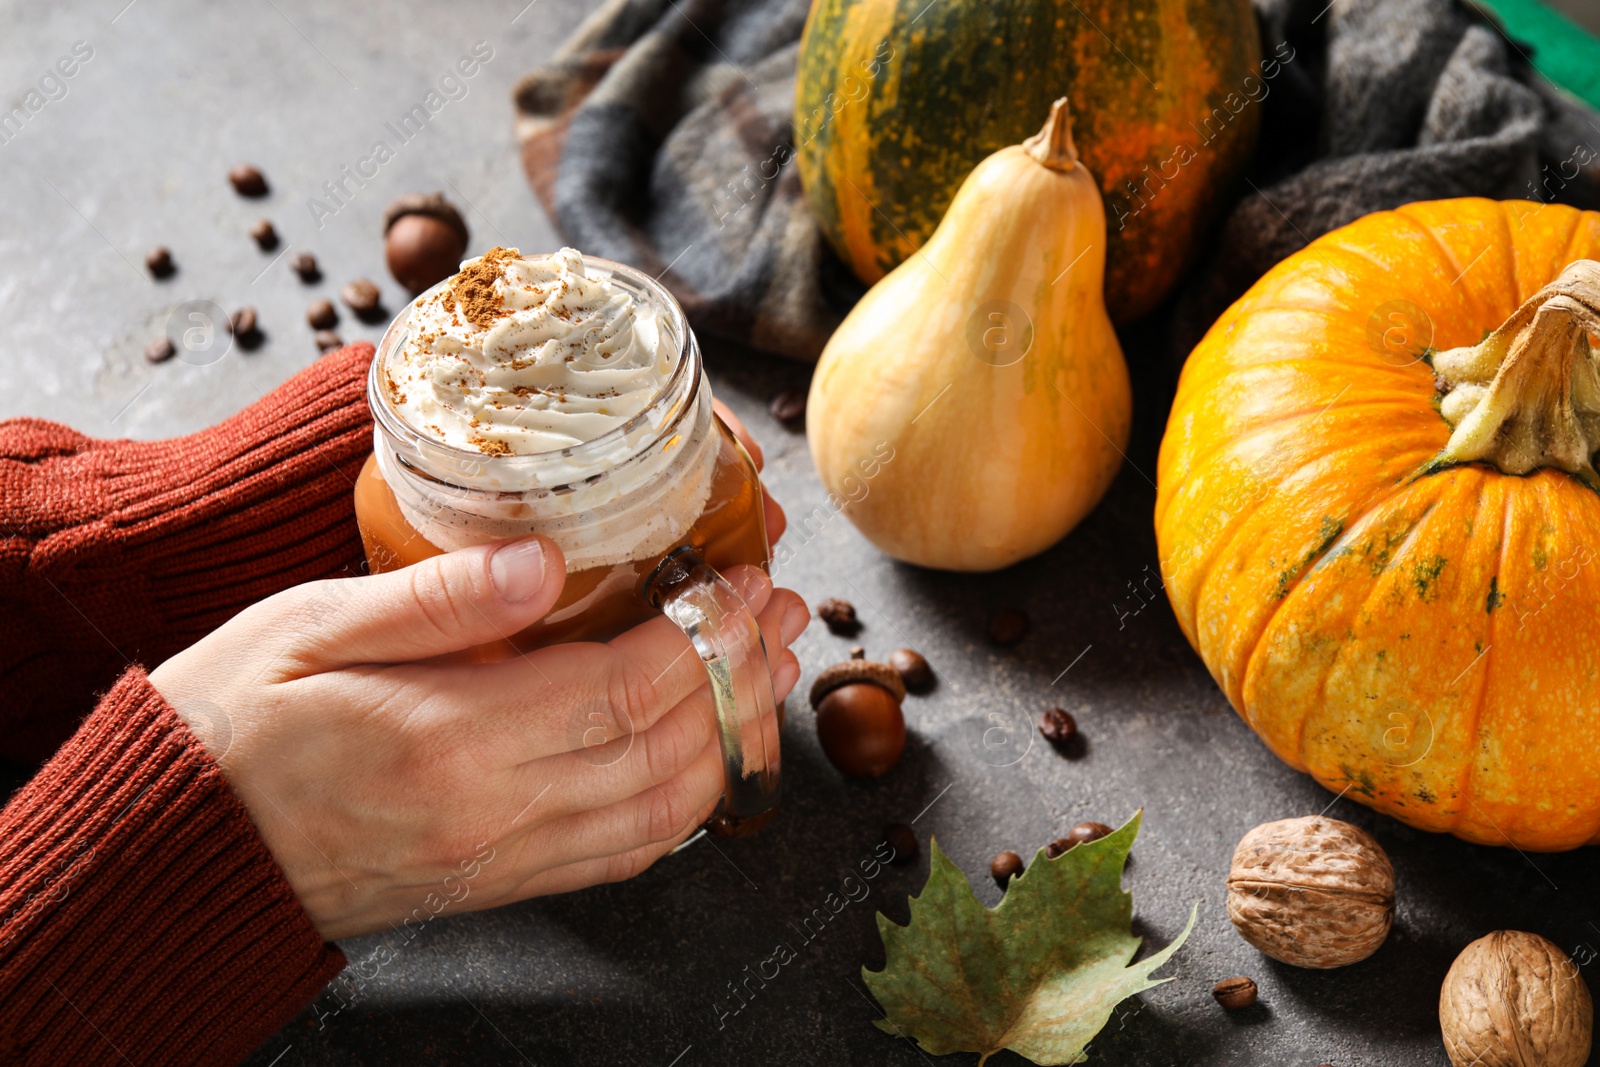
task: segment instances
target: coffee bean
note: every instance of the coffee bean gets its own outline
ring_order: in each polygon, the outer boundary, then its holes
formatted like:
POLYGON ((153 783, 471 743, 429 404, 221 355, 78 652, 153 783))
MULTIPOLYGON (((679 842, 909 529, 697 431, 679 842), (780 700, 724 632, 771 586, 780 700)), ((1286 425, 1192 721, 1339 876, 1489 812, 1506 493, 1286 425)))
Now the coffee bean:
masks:
POLYGON ((175 348, 171 340, 166 337, 160 337, 149 341, 144 350, 144 357, 151 363, 161 363, 171 358, 175 353, 175 348))
POLYGON ((1256 984, 1251 978, 1242 976, 1221 980, 1214 986, 1212 994, 1220 1006, 1229 1011, 1236 1011, 1250 1007, 1257 1003, 1258 991, 1256 984))
POLYGON ((1111 827, 1099 822, 1088 821, 1077 824, 1068 831, 1065 840, 1073 845, 1095 841, 1110 835, 1114 831, 1111 827))
POLYGON ((1071 714, 1060 708, 1050 708, 1039 717, 1038 726, 1040 734, 1055 747, 1059 749, 1064 748, 1072 741, 1077 732, 1075 720, 1071 714))
POLYGON ((1008 850, 996 854, 991 861, 990 874, 1002 888, 1006 887, 1010 879, 1022 873, 1024 869, 1023 859, 1016 853, 1008 850))
POLYGON ((306 315, 309 325, 316 330, 329 330, 337 325, 339 317, 333 303, 325 299, 317 299, 308 306, 306 315))
POLYGON ((794 388, 785 388, 774 394, 769 401, 769 412, 774 419, 782 423, 791 424, 803 421, 806 412, 807 392, 794 388))
POLYGON ((888 658, 888 662, 900 675, 908 691, 914 693, 925 693, 933 686, 934 676, 927 659, 916 651, 908 648, 902 648, 894 651, 888 658))
POLYGON ((158 246, 148 252, 145 258, 146 267, 155 278, 165 278, 174 273, 175 267, 170 250, 165 246, 158 246))
POLYGON ((228 179, 239 195, 255 198, 266 195, 268 187, 264 177, 260 170, 250 164, 238 164, 229 171, 228 179))
POLYGON ((919 854, 919 842, 913 829, 909 825, 897 822, 889 825, 885 832, 885 839, 894 851, 894 857, 890 862, 897 864, 906 864, 915 860, 919 854))
POLYGON ((1026 613, 1017 608, 1006 608, 998 611, 991 617, 989 625, 989 634, 991 641, 1000 646, 1011 646, 1021 641, 1030 628, 1030 619, 1026 613))
POLYGON ((271 221, 263 218, 259 220, 250 227, 249 234, 262 250, 270 250, 276 247, 279 242, 278 235, 271 221))
POLYGON ((343 347, 344 342, 338 333, 330 330, 318 330, 315 335, 315 342, 320 352, 324 352, 343 347))
POLYGON ((234 311, 229 317, 229 329, 242 348, 248 350, 257 347, 262 340, 262 336, 259 330, 256 310, 252 307, 247 306, 234 311))
POLYGON ((817 615, 832 633, 839 636, 852 636, 860 631, 861 625, 853 605, 849 602, 839 598, 827 598, 817 605, 817 615))
POLYGON ((306 252, 295 254, 291 261, 291 268, 300 278, 303 282, 313 283, 319 280, 321 276, 319 265, 314 255, 306 252))
POLYGON ((344 286, 341 292, 341 298, 360 319, 369 320, 382 316, 380 289, 368 279, 357 279, 344 286))
POLYGON ((1045 848, 1047 857, 1053 859, 1068 851, 1077 845, 1102 838, 1113 832, 1111 828, 1103 824, 1094 822, 1085 822, 1075 825, 1064 837, 1053 840, 1045 848))

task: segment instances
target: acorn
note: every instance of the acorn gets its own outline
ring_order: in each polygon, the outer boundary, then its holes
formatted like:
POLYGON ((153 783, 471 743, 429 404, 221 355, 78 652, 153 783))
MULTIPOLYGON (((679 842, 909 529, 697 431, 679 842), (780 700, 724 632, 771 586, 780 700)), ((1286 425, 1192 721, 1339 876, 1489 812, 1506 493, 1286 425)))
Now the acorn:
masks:
POLYGON ((405 194, 390 204, 384 215, 386 261, 394 277, 414 295, 457 273, 469 242, 469 232, 459 211, 439 194, 405 194))
POLYGON ((845 775, 863 778, 880 778, 896 765, 904 749, 907 734, 901 706, 907 693, 900 673, 887 664, 866 660, 861 649, 852 649, 852 658, 821 671, 811 687, 810 700, 816 712, 816 726, 820 743, 828 759, 845 775))

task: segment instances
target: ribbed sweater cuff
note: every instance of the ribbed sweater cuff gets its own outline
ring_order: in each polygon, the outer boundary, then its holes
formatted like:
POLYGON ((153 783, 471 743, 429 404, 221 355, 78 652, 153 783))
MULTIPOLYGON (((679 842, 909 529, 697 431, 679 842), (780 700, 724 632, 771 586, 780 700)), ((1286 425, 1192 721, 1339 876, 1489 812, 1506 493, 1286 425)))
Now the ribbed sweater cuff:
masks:
POLYGON ((34 1064, 109 1062, 196 1064, 237 1062, 283 1025, 345 965, 341 952, 322 941, 214 760, 136 667, 125 674, 82 727, 0 813, 0 1062, 34 1064))
POLYGON ((154 442, 99 442, 83 456, 109 506, 74 531, 48 539, 36 549, 31 565, 43 572, 93 559, 110 563, 101 546, 117 543, 122 571, 138 579, 168 628, 199 637, 240 609, 292 584, 333 573, 360 559, 359 538, 352 520, 354 481, 372 446, 372 423, 364 392, 373 347, 361 342, 326 357, 236 415, 195 435, 154 442))
POLYGON ((0 422, 0 689, 14 705, 0 709, 0 752, 12 759, 42 762, 68 735, 94 694, 107 689, 130 662, 160 663, 258 600, 302 582, 354 572, 363 554, 353 509, 353 488, 362 463, 372 448, 372 424, 364 390, 373 347, 363 343, 327 355, 230 419, 193 435, 152 442, 98 440, 57 424, 25 419, 0 422))

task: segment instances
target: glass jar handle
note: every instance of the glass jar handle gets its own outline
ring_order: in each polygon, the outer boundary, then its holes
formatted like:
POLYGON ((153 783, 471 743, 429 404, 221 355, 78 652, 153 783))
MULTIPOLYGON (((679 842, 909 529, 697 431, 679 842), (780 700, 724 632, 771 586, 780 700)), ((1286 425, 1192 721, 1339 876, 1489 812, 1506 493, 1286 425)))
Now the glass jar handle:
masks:
POLYGON ((757 622, 735 590, 687 545, 666 556, 646 584, 647 597, 687 635, 705 667, 713 696, 725 775, 725 797, 707 826, 721 836, 739 836, 762 826, 776 810, 780 785, 779 723, 766 650, 757 622))

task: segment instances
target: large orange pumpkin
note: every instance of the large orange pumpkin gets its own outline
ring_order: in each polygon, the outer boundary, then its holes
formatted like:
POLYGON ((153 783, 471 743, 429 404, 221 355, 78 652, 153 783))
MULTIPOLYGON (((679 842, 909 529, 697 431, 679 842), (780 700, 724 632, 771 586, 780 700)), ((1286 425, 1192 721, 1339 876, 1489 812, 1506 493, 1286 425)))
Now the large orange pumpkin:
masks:
POLYGON ((1276 266, 1218 320, 1187 361, 1161 448, 1155 520, 1163 572, 1178 621, 1237 711, 1277 755, 1327 787, 1417 827, 1530 850, 1557 850, 1600 841, 1600 497, 1591 457, 1600 443, 1600 389, 1589 338, 1600 331, 1600 264, 1575 262, 1600 258, 1600 214, 1535 203, 1462 199, 1416 204, 1372 215, 1323 237, 1276 266))

